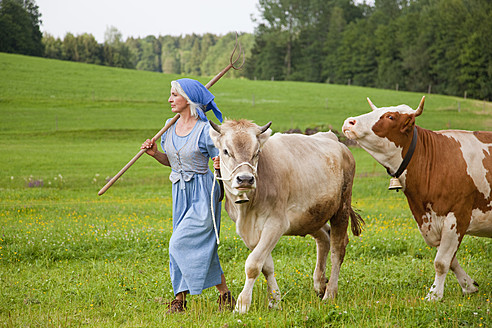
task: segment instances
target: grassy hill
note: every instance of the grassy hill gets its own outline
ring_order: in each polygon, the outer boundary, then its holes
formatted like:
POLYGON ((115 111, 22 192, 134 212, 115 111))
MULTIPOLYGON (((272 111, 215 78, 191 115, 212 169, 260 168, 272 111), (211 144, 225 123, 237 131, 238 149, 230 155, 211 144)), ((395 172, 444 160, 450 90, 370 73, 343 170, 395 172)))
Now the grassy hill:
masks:
MULTIPOLYGON (((117 129, 158 130, 170 113, 167 99, 169 95, 170 81, 180 77, 158 73, 114 68, 0 53, 0 97, 2 105, 2 131, 47 132, 73 130, 113 130, 117 129)), ((365 99, 369 97, 378 106, 389 106, 404 103, 416 108, 423 94, 347 86, 294 82, 236 80, 224 78, 211 88, 216 97, 216 102, 227 117, 252 119, 260 123, 271 120, 276 131, 292 128, 304 128, 316 125, 330 125, 339 130, 344 118, 366 112, 370 109, 365 99)), ((425 114, 419 118, 420 125, 433 129, 451 128, 482 129, 492 129, 492 120, 489 115, 492 108, 490 103, 436 95, 427 95, 425 114), (458 102, 461 110, 458 114, 458 102)), ((207 83, 211 78, 199 77, 200 82, 207 83)))
MULTIPOLYGON (((0 53, 0 111, 1 119, 0 132, 1 150, 4 155, 1 168, 0 186, 8 182, 12 186, 11 177, 39 176, 39 169, 47 170, 48 175, 72 176, 79 185, 87 173, 73 172, 73 166, 93 167, 93 171, 105 176, 113 174, 137 152, 142 141, 154 135, 172 115, 167 101, 171 81, 179 76, 22 56, 0 53), (56 164, 49 162, 52 157, 58 158, 56 164)), ((309 83, 237 80, 224 78, 210 89, 215 95, 218 106, 227 118, 248 118, 260 124, 273 121, 272 130, 283 131, 294 128, 305 129, 319 126, 328 129, 340 130, 343 122, 347 117, 361 114, 370 110, 366 100, 367 96, 378 106, 389 106, 404 103, 416 108, 423 94, 347 86, 309 83)), ((418 125, 433 129, 457 129, 490 130, 492 126, 492 105, 484 102, 437 95, 427 95, 424 114, 418 119, 418 125)), ((206 77, 197 77, 204 84, 211 79, 206 77)))
MULTIPOLYGON (((216 292, 211 289, 189 300, 190 311, 182 316, 166 317, 159 298, 172 299, 172 293, 167 266, 167 244, 171 234, 171 191, 168 168, 163 168, 145 155, 102 197, 96 192, 137 153, 142 142, 155 134, 172 115, 167 102, 171 81, 179 76, 91 65, 0 53, 0 291, 0 326, 168 327, 179 326, 243 327, 388 326, 422 327, 487 326, 490 322, 490 301, 492 293, 490 282, 492 242, 477 238, 465 238, 458 257, 463 268, 481 284, 479 293, 464 298, 454 276, 448 274, 444 302, 432 303, 421 301, 433 280, 435 250, 427 247, 417 230, 403 194, 387 191, 388 179, 384 169, 360 148, 351 148, 357 163, 357 175, 354 183, 353 202, 366 220, 366 230, 359 239, 351 236, 340 278, 339 297, 334 301, 323 303, 313 294, 311 277, 315 261, 315 249, 312 238, 283 237, 273 252, 277 277, 283 298, 283 310, 268 311, 266 285, 261 277, 255 285, 252 310, 244 316, 216 313, 216 292)), ((224 78, 211 88, 219 107, 227 118, 248 118, 262 125, 271 120, 273 131, 319 127, 340 130, 345 118, 370 111, 365 98, 369 96, 376 106, 407 104, 415 108, 424 94, 348 86, 293 82, 237 80, 224 78)), ((492 103, 428 94, 424 111, 417 121, 420 126, 432 129, 492 130, 492 103)), ((223 210, 219 256, 234 296, 241 291, 244 278, 244 263, 249 252, 236 234, 234 225, 223 210)), ((212 77, 197 77, 204 85, 212 77)))

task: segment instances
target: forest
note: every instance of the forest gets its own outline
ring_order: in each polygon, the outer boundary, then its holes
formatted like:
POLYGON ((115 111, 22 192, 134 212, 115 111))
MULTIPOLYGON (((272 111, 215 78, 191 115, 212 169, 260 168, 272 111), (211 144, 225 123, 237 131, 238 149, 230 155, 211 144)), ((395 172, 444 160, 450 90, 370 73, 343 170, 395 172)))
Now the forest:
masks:
MULTIPOLYGON (((492 2, 488 0, 375 0, 373 4, 357 3, 351 0, 257 0, 260 18, 256 20, 255 34, 239 33, 239 39, 245 51, 246 63, 243 70, 233 72, 231 76, 263 80, 287 80, 354 85, 388 89, 433 93, 492 100, 492 2)), ((206 34, 202 35, 156 36, 150 35, 144 38, 128 38, 124 40, 116 27, 108 27, 104 43, 100 44, 91 34, 74 35, 68 32, 62 40, 48 34, 40 35, 39 28, 42 16, 33 0, 0 0, 0 51, 134 69, 195 76, 216 74, 228 60, 235 43, 235 32, 224 35, 206 34)))

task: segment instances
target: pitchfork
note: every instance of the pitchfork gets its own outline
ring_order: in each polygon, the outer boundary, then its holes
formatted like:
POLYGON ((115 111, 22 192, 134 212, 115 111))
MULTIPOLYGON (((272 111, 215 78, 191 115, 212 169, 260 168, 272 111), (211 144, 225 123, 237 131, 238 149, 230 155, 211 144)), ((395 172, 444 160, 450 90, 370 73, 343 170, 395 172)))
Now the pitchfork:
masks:
MULTIPOLYGON (((245 61, 244 50, 238 40, 237 32, 236 35, 236 41, 235 46, 231 54, 230 59, 230 63, 219 73, 211 80, 204 86, 208 89, 213 86, 216 82, 232 68, 238 70, 242 68, 245 61), (236 65, 242 56, 242 62, 240 66, 236 66, 236 65), (237 49, 238 50, 237 57, 235 58, 237 49)), ((116 181, 122 175, 146 152, 146 149, 142 149, 112 178, 98 193, 99 196, 105 193, 116 181)), ((154 137, 153 140, 158 140, 178 119, 180 115, 176 114, 154 137)))

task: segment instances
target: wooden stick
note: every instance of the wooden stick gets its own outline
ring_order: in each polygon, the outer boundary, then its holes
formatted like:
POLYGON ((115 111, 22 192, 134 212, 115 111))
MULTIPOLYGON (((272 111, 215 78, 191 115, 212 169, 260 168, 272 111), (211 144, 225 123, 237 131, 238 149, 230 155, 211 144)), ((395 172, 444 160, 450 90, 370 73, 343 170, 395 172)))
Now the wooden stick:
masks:
MULTIPOLYGON (((146 149, 141 149, 119 172, 101 189, 98 193, 99 196, 105 193, 107 189, 109 189, 116 180, 128 170, 128 168, 136 162, 146 151, 146 149)), ((157 142, 160 137, 168 130, 170 126, 176 122, 180 115, 176 114, 154 137, 154 139, 157 142)))
MULTIPOLYGON (((212 86, 231 68, 240 69, 244 63, 244 52, 240 44, 237 39, 237 33, 236 36, 236 45, 231 55, 230 64, 227 66, 218 74, 210 81, 204 86, 208 89, 212 86), (242 54, 243 60, 242 65, 238 67, 234 66, 241 56, 242 54), (235 53, 238 45, 239 44, 239 55, 234 61, 233 58, 235 53)), ((142 149, 110 180, 98 193, 99 197, 106 192, 114 183, 123 174, 146 152, 146 149, 142 149)), ((176 122, 180 115, 176 114, 154 137, 155 142, 176 122)))

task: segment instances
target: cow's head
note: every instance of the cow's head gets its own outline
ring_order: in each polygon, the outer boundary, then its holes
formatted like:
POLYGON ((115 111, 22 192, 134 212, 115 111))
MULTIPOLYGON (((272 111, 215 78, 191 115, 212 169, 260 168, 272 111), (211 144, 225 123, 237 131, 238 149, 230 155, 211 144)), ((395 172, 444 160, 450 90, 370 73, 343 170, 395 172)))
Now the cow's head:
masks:
POLYGON ((260 152, 263 146, 272 133, 270 128, 271 122, 261 127, 247 120, 226 120, 221 126, 209 121, 213 129, 210 129, 210 135, 216 147, 220 150, 221 168, 222 177, 230 188, 229 190, 233 195, 240 196, 236 202, 248 201, 244 194, 256 187, 256 173, 260 152))
POLYGON ((393 172, 397 170, 401 163, 403 158, 402 152, 404 147, 409 145, 413 137, 413 130, 415 123, 415 118, 421 114, 424 106, 425 97, 424 95, 416 111, 406 105, 401 105, 393 107, 386 107, 378 108, 367 98, 372 110, 372 112, 356 117, 347 118, 344 123, 342 130, 346 137, 352 140, 356 140, 360 146, 372 155, 379 163, 388 168, 393 172))

